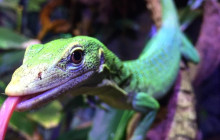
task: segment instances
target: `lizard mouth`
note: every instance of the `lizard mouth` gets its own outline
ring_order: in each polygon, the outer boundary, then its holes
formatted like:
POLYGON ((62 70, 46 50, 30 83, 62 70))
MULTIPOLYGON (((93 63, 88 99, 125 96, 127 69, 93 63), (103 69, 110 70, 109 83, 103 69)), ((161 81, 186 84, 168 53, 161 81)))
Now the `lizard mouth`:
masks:
MULTIPOLYGON (((25 111, 37 108, 42 106, 51 101, 56 99, 59 96, 65 93, 69 90, 73 88, 73 87, 75 88, 79 86, 84 81, 94 73, 93 71, 90 71, 78 77, 72 79, 61 85, 58 85, 58 86, 47 90, 42 92, 37 92, 31 95, 29 95, 21 96, 22 99, 21 100, 17 105, 15 110, 18 111, 25 111)), ((79 94, 76 95, 80 95, 80 92, 79 94)))
POLYGON ((56 92, 54 91, 60 87, 61 86, 56 87, 45 91, 43 92, 35 93, 31 95, 29 95, 21 96, 21 100, 17 105, 15 110, 18 111, 25 111, 37 108, 49 102, 50 101, 54 100, 55 98, 61 94, 60 92, 56 92))

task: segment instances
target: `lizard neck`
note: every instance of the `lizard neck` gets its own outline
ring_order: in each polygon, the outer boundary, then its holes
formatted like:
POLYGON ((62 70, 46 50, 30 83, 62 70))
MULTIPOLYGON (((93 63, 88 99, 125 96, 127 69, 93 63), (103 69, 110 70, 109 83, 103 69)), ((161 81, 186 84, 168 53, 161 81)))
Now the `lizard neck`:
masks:
POLYGON ((105 64, 107 67, 107 71, 106 78, 115 82, 119 87, 123 87, 125 84, 125 83, 129 82, 129 81, 131 78, 132 73, 131 72, 124 64, 119 58, 110 51, 109 50, 105 50, 105 64))

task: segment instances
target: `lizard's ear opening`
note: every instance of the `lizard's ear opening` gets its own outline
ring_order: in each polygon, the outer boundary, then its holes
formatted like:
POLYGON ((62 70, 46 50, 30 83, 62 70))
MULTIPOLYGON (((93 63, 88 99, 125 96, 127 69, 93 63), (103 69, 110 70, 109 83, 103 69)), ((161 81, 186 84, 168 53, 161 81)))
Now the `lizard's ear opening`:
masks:
POLYGON ((99 59, 100 61, 99 70, 97 71, 102 72, 103 72, 105 65, 105 61, 104 52, 102 48, 100 48, 99 51, 99 59))

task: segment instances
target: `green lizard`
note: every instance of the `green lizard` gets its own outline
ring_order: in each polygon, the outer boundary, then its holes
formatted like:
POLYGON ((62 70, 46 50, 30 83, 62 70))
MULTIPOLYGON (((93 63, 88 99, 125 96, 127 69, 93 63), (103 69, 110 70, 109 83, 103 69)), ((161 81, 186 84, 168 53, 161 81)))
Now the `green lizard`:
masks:
POLYGON ((200 60, 196 51, 181 32, 179 28, 176 11, 174 6, 171 0, 161 0, 163 13, 162 26, 156 36, 148 43, 138 59, 130 61, 122 61, 110 51, 99 41, 94 38, 82 36, 66 39, 60 39, 44 44, 33 45, 27 48, 22 65, 14 73, 11 81, 5 91, 8 96, 23 96, 23 100, 17 105, 17 111, 23 111, 35 108, 52 100, 65 93, 70 93, 74 95, 93 95, 97 96, 104 102, 116 108, 130 110, 134 110, 146 114, 137 127, 131 139, 134 140, 140 140, 144 139, 146 133, 153 121, 159 108, 159 104, 156 99, 162 98, 174 83, 178 72, 181 55, 190 60, 196 63, 200 60))

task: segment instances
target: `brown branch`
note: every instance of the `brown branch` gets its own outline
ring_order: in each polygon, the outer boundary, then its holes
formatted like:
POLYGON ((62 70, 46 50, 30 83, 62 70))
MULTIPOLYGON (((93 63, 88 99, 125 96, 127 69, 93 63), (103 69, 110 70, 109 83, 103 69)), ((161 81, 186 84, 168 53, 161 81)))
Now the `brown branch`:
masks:
POLYGON ((160 0, 146 0, 146 7, 151 11, 151 15, 153 20, 155 24, 158 29, 160 28, 162 21, 161 23, 162 16, 162 12, 161 7, 160 0))
POLYGON ((63 0, 53 0, 51 1, 45 6, 41 12, 40 16, 40 20, 41 22, 42 28, 39 33, 37 37, 37 39, 42 40, 45 35, 50 31, 59 32, 66 32, 70 29, 70 25, 66 20, 62 19, 51 21, 50 16, 52 12, 53 12, 55 8, 63 4, 63 0))
POLYGON ((159 120, 160 122, 153 126, 153 128, 148 132, 147 137, 148 139, 153 140, 173 140, 180 139, 182 140, 197 139, 197 134, 198 130, 196 120, 195 102, 195 98, 191 84, 188 70, 185 65, 184 67, 181 71, 175 85, 173 93, 169 101, 167 108, 167 112, 163 112, 167 114, 158 114, 163 116, 163 120, 159 120))
POLYGON ((179 90, 177 87, 178 94, 177 92, 177 105, 175 115, 173 121, 172 121, 170 130, 167 137, 167 140, 179 139, 179 138, 183 139, 181 140, 196 139, 198 130, 196 120, 195 101, 195 94, 193 93, 193 89, 191 85, 191 81, 189 75, 189 71, 185 65, 181 71, 181 79, 180 86, 179 90))

